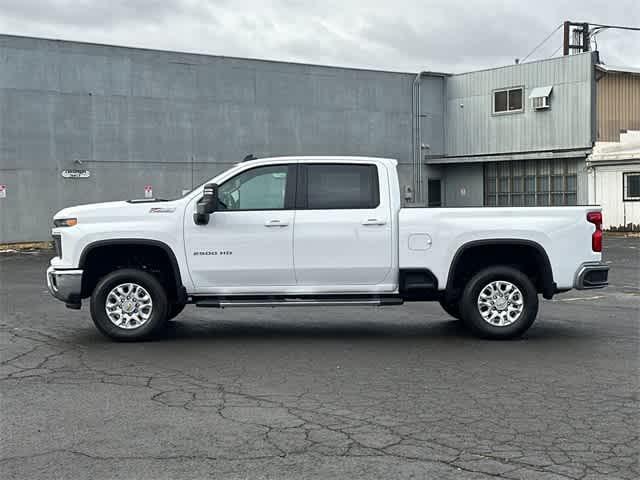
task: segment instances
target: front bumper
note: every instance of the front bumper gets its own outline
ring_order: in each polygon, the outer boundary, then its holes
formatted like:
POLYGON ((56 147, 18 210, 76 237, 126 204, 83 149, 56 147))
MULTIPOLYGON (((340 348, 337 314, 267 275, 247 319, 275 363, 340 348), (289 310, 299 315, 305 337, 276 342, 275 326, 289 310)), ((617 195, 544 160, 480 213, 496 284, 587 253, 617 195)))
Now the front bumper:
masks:
POLYGON ((81 298, 82 278, 83 270, 79 269, 56 269, 51 266, 46 270, 47 285, 49 292, 56 298, 70 305, 79 305, 81 298))
POLYGON ((589 262, 581 265, 576 274, 575 284, 575 288, 579 290, 605 288, 608 284, 608 277, 609 267, 605 264, 601 262, 589 262))

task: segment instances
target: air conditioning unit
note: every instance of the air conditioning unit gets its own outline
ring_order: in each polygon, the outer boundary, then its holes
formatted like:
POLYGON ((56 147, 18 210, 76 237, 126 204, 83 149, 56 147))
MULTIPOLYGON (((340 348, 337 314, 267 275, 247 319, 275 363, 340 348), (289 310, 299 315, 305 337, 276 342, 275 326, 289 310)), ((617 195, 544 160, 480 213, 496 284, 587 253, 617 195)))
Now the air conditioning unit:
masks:
POLYGON ((531 100, 533 110, 545 110, 550 108, 550 98, 553 88, 552 84, 548 86, 538 87, 532 89, 529 96, 531 100))
POLYGON ((532 106, 534 110, 541 110, 548 109, 550 106, 549 101, 549 97, 547 96, 539 96, 541 97, 536 97, 532 98, 532 106))

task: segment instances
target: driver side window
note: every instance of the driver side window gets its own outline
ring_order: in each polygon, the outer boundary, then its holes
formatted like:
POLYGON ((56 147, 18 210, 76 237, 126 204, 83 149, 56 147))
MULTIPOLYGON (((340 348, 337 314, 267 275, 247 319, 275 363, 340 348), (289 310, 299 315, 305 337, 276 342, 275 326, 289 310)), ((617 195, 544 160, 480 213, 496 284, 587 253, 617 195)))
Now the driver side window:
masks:
POLYGON ((223 183, 218 189, 219 206, 221 210, 280 210, 285 208, 285 198, 288 170, 288 165, 274 165, 254 168, 241 173, 223 183))

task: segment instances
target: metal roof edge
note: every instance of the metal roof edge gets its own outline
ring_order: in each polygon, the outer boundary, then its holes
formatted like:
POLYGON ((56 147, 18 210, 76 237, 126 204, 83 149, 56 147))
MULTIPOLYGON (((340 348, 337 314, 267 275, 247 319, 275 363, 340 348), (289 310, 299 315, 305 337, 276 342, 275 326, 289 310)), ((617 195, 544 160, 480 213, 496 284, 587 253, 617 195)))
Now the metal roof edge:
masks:
POLYGON ((606 72, 625 73, 636 74, 640 74, 640 67, 615 66, 611 65, 599 64, 595 64, 596 69, 606 72))
POLYGON ((431 165, 438 164, 462 164, 488 162, 511 161, 532 160, 553 159, 585 157, 591 153, 591 148, 582 148, 565 151, 552 151, 554 150, 504 154, 479 155, 460 157, 441 157, 433 159, 426 159, 425 164, 431 165))
MULTIPOLYGON (((101 47, 157 53, 164 53, 178 55, 188 55, 200 57, 205 57, 230 60, 245 60, 250 61, 284 65, 292 65, 334 69, 367 72, 378 73, 384 73, 415 76, 418 72, 413 72, 398 70, 388 70, 371 68, 321 64, 261 58, 245 57, 223 55, 203 52, 160 49, 156 48, 93 42, 61 38, 41 37, 13 34, 0 32, 0 40, 3 38, 10 38, 82 45, 97 47, 101 47)), ((431 71, 423 71, 425 75, 437 77, 447 77, 453 75, 450 73, 431 71)))
POLYGON ((523 62, 515 64, 510 64, 470 71, 451 74, 452 77, 497 70, 508 68, 511 68, 539 63, 555 61, 560 61, 564 59, 580 57, 585 55, 589 55, 593 56, 595 53, 595 51, 591 51, 587 52, 583 52, 573 55, 553 57, 540 59, 527 62, 523 62))

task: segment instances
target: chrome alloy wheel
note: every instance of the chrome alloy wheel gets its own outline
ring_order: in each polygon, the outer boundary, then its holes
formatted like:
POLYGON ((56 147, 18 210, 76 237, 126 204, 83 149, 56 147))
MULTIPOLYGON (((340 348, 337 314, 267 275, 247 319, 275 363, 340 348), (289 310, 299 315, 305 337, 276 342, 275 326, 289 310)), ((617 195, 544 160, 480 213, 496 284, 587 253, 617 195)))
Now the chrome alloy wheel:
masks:
POLYGON ((522 293, 518 287, 511 282, 498 280, 490 283, 483 287, 478 295, 477 304, 479 312, 484 320, 491 325, 501 327, 511 325, 519 319, 524 309, 524 301, 522 293))
POLYGON ((124 329, 132 329, 140 327, 146 323, 151 316, 153 308, 152 298, 146 289, 139 285, 134 283, 124 283, 117 286, 110 291, 106 297, 105 306, 106 312, 109 319, 115 326, 124 329))

